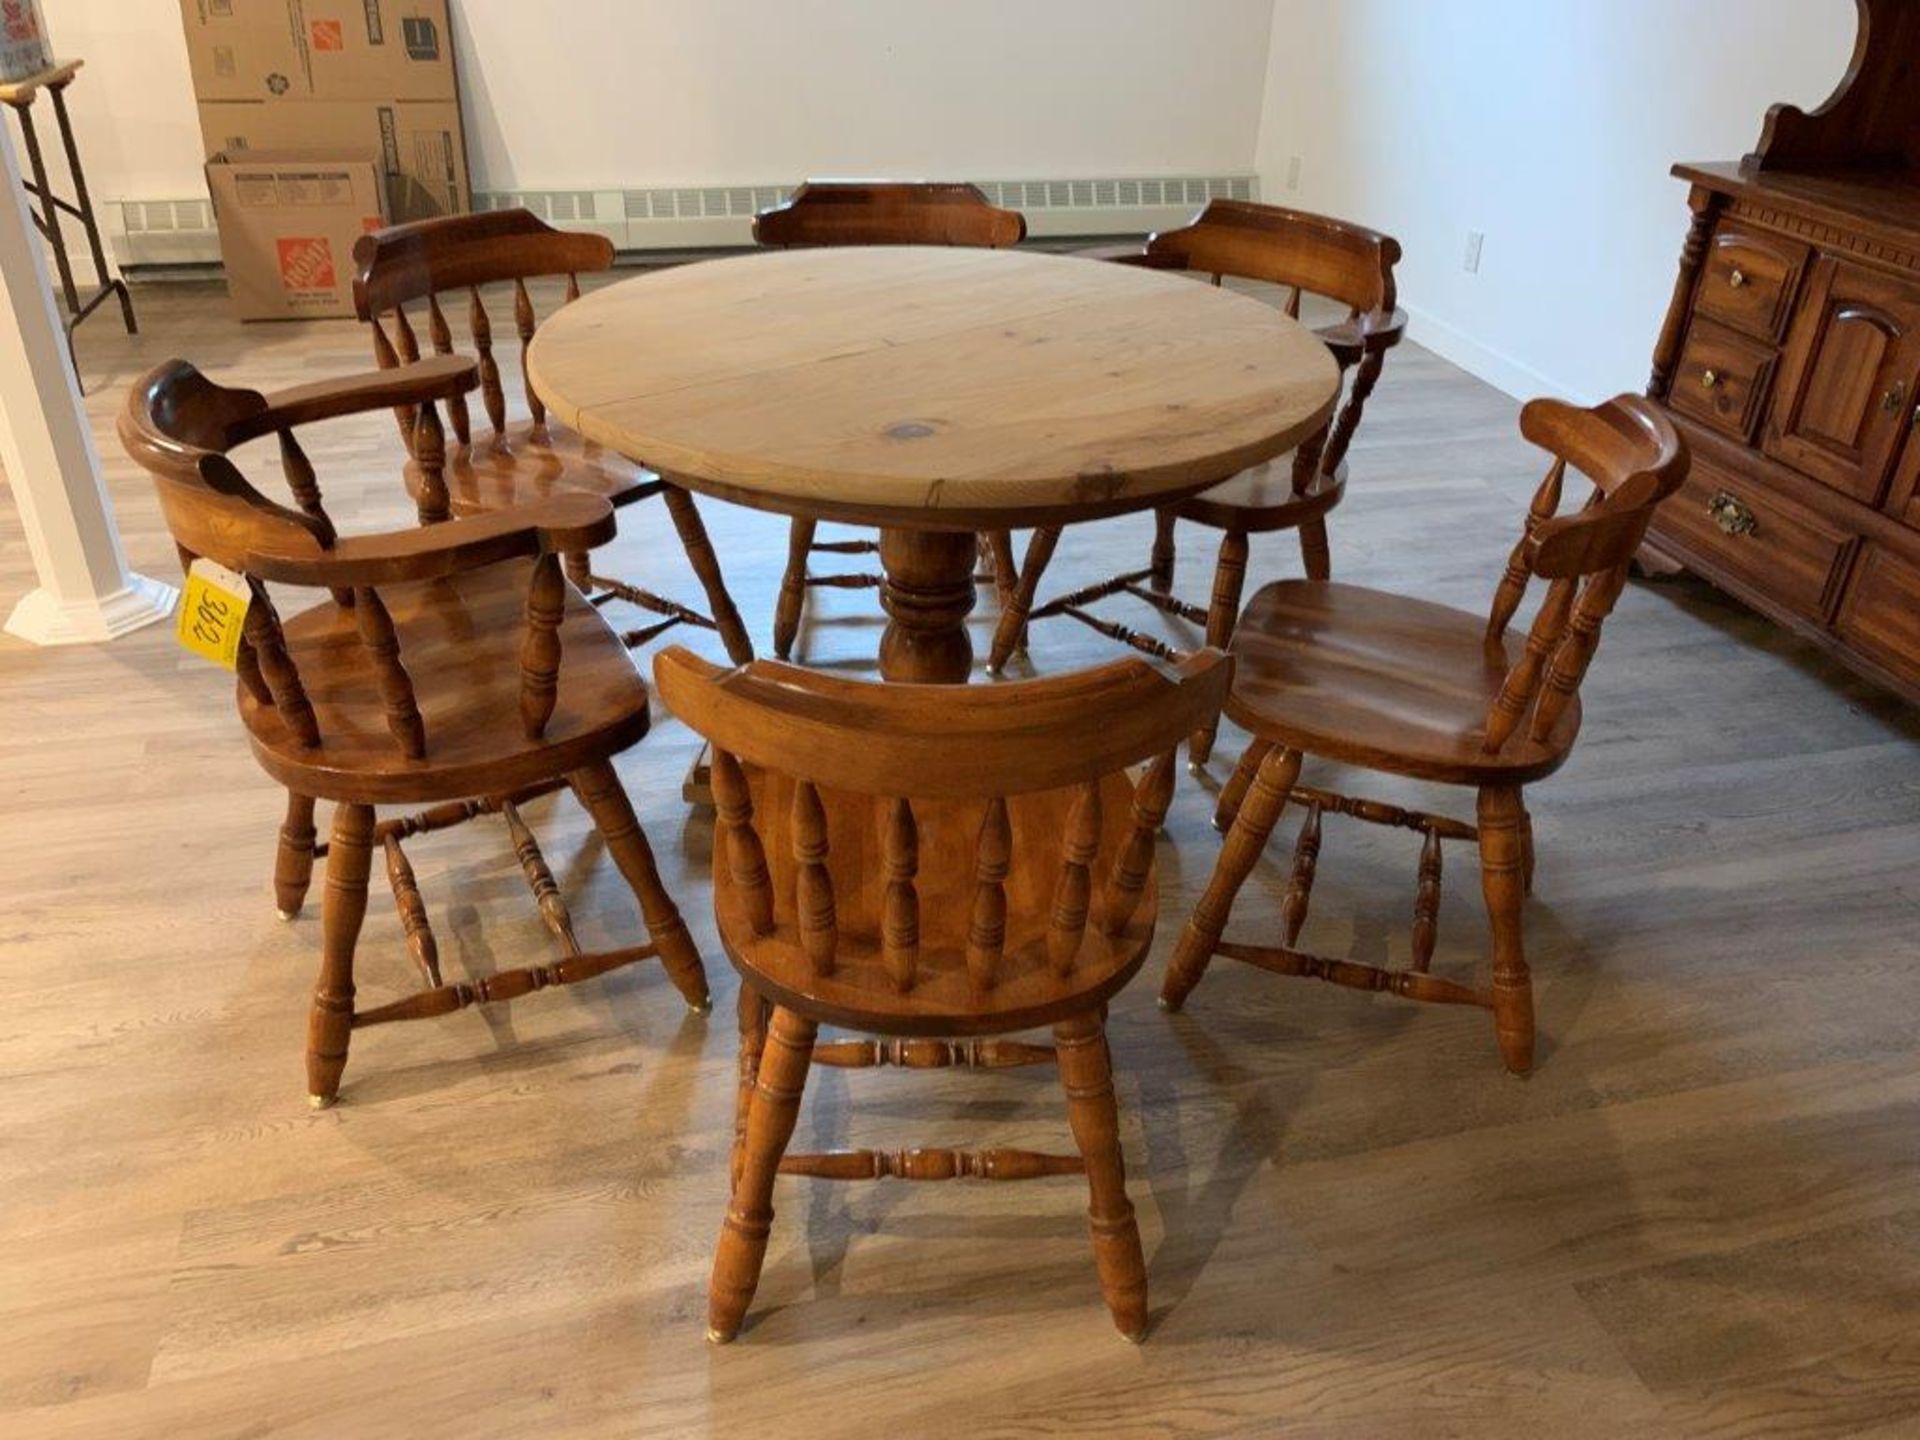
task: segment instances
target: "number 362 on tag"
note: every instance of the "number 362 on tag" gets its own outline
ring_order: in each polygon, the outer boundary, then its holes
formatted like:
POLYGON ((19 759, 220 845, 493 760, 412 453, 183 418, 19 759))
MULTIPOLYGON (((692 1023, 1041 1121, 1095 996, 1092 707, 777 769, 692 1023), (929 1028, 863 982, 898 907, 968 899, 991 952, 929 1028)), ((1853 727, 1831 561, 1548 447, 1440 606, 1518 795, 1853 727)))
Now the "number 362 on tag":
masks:
POLYGON ((177 616, 176 636, 181 646, 193 654, 234 670, 245 616, 253 597, 246 577, 204 557, 192 561, 177 616))

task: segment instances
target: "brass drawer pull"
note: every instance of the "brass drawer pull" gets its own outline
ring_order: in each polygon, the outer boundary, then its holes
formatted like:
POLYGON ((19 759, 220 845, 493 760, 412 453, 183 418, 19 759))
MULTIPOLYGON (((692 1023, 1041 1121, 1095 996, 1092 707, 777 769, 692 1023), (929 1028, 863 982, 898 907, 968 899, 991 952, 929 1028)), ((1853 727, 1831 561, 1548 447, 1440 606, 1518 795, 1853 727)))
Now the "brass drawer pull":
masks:
POLYGON ((1727 491, 1722 490, 1715 493, 1707 503, 1706 509, 1716 526, 1729 536, 1737 537, 1754 533, 1758 530, 1757 518, 1750 508, 1727 491))
POLYGON ((1722 378, 1719 372, 1712 368, 1703 369, 1700 379, 1701 386, 1711 390, 1720 384, 1722 378))
POLYGON ((1729 273, 1728 282, 1730 287, 1736 289, 1744 287, 1748 282, 1748 278, 1741 269, 1735 268, 1729 273))
POLYGON ((1882 404, 1883 412, 1892 414, 1900 410, 1905 405, 1906 389, 1904 382, 1896 382, 1883 396, 1882 404))

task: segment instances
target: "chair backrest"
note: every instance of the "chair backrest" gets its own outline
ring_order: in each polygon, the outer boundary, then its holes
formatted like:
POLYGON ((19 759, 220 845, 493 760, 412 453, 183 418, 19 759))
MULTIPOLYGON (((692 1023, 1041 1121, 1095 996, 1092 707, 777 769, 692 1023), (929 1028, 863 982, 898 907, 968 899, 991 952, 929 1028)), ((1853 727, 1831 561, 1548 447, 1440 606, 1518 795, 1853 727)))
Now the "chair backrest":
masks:
POLYGON ((1289 288, 1289 313, 1297 319, 1301 292, 1324 296, 1347 306, 1351 315, 1390 315, 1396 306, 1395 266, 1401 257, 1401 246, 1392 238, 1354 223, 1302 211, 1245 201, 1215 199, 1186 226, 1152 235, 1146 248, 1150 257, 1178 257, 1187 269, 1219 277, 1227 275, 1277 284, 1289 288))
POLYGON ((1488 715, 1484 748, 1494 754, 1523 728, 1536 742, 1551 733, 1590 667, 1602 626, 1624 587, 1632 558, 1644 538, 1656 506, 1679 489, 1691 463, 1686 446, 1660 408, 1640 395, 1624 394, 1587 410, 1549 399, 1535 399, 1522 409, 1522 435, 1554 456, 1497 587, 1486 632, 1493 642, 1503 637, 1534 575, 1549 582, 1521 656, 1511 667, 1488 715), (1592 481, 1592 494, 1578 510, 1559 516, 1566 473, 1570 468, 1592 481))
POLYGON ((1006 248, 1021 242, 1027 232, 1021 213, 994 207, 975 185, 960 182, 807 180, 784 203, 761 212, 753 221, 755 242, 767 247, 886 245, 928 245, 1006 248))
POLYGON ((885 809, 877 871, 885 877, 880 929, 886 973, 901 994, 924 978, 919 941, 921 847, 915 805, 977 801, 981 820, 971 847, 940 846, 935 857, 965 873, 928 878, 939 890, 969 895, 964 964, 976 993, 990 992, 1006 952, 1012 842, 1006 797, 1072 788, 1075 795, 1062 832, 1045 840, 1060 847, 1057 878, 1048 896, 1012 899, 1046 908, 1046 949, 1057 971, 1068 972, 1091 920, 1111 936, 1123 932, 1141 900, 1156 833, 1171 799, 1175 745, 1219 711, 1232 664, 1220 651, 1201 651, 1169 674, 1136 657, 1063 677, 991 686, 948 686, 863 683, 766 660, 725 671, 676 646, 655 656, 656 681, 672 712, 712 742, 715 797, 730 873, 757 934, 773 933, 775 906, 765 849, 766 832, 786 836, 792 848, 795 920, 800 945, 817 974, 833 974, 838 938, 821 789, 870 797, 885 809), (743 762, 792 780, 791 814, 756 822, 743 762), (1103 788, 1124 767, 1151 756, 1152 764, 1131 801, 1131 825, 1120 832, 1102 812, 1103 788), (1092 897, 1095 873, 1107 877, 1097 912, 1092 897), (1125 839, 1103 852, 1102 837, 1116 832, 1125 839))
POLYGON ((313 468, 294 432, 307 423, 407 402, 423 410, 474 385, 473 362, 447 357, 375 376, 308 385, 274 395, 216 385, 183 359, 162 363, 132 386, 117 425, 122 445, 151 476, 184 566, 203 556, 245 576, 250 595, 235 663, 240 682, 257 703, 277 709, 290 734, 305 748, 318 750, 324 739, 265 582, 329 589, 353 615, 395 745, 402 757, 426 757, 427 733, 380 585, 446 576, 521 556, 537 556, 529 585, 520 713, 530 736, 538 736, 553 712, 560 659, 558 633, 565 597, 560 552, 601 543, 613 533, 610 506, 587 494, 558 497, 530 514, 415 528, 386 535, 342 538, 325 512, 313 468), (249 482, 227 452, 271 432, 279 437, 283 468, 299 509, 272 500, 249 482))
POLYGON ((1304 490, 1316 473, 1336 473, 1361 422, 1364 407, 1381 372, 1385 352, 1400 336, 1394 269, 1402 255, 1399 242, 1372 229, 1331 217, 1253 202, 1215 199, 1187 226, 1153 235, 1146 246, 1146 261, 1211 275, 1216 286, 1227 275, 1286 287, 1285 313, 1298 320, 1304 293, 1320 296, 1346 306, 1353 343, 1332 346, 1343 373, 1358 362, 1351 386, 1324 440, 1302 446, 1296 454, 1295 486, 1304 490))
MULTIPOLYGON (((534 278, 565 276, 567 302, 579 297, 578 275, 611 269, 615 252, 612 243, 600 235, 554 230, 524 208, 436 218, 388 227, 361 237, 354 246, 356 311, 370 325, 376 364, 387 369, 420 358, 420 340, 407 306, 424 307, 428 339, 434 354, 456 354, 452 329, 439 297, 466 290, 467 325, 473 356, 478 361, 482 403, 496 436, 504 431, 508 413, 504 388, 493 352, 493 326, 480 287, 510 280, 513 285, 513 321, 524 359, 539 322, 525 282, 534 278)), ((449 419, 458 443, 471 444, 471 422, 464 396, 449 402, 449 419)), ((527 411, 537 428, 545 423, 545 407, 527 383, 524 390, 527 411)), ((404 440, 412 447, 416 428, 411 413, 397 412, 404 440)))

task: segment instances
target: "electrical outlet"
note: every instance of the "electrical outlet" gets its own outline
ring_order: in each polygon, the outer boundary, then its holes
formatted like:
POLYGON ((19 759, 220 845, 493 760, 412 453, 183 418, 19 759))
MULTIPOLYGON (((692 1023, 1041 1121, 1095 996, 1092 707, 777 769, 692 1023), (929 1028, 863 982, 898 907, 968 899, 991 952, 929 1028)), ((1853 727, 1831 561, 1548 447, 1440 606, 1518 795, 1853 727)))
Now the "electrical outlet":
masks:
POLYGON ((1286 174, 1286 190, 1291 191, 1297 191, 1300 185, 1302 166, 1302 157, 1297 154, 1289 158, 1286 174))
POLYGON ((1472 231, 1467 235, 1463 266, 1466 273, 1477 274, 1480 266, 1484 236, 1482 232, 1472 231))

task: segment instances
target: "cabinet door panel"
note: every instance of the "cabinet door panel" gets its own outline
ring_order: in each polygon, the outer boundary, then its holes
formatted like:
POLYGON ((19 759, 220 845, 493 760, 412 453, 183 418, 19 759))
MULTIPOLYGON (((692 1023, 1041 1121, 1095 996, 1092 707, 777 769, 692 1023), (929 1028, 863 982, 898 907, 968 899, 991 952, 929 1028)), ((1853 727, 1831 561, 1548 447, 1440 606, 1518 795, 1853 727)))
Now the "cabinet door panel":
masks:
POLYGON ((1779 398, 1767 428, 1765 451, 1797 469, 1869 505, 1878 502, 1895 446, 1906 426, 1909 396, 1920 368, 1920 287, 1824 257, 1817 262, 1790 336, 1779 398))
POLYGON ((1908 418, 1909 433, 1900 451, 1886 510, 1910 527, 1920 531, 1920 403, 1915 403, 1908 418))

